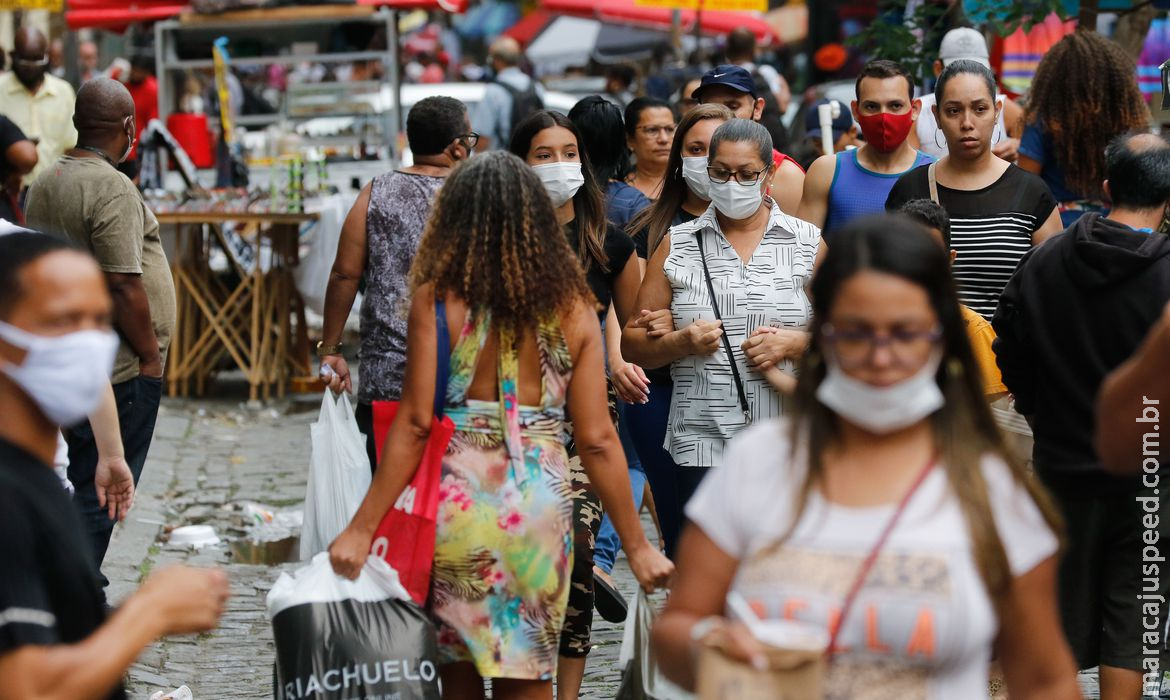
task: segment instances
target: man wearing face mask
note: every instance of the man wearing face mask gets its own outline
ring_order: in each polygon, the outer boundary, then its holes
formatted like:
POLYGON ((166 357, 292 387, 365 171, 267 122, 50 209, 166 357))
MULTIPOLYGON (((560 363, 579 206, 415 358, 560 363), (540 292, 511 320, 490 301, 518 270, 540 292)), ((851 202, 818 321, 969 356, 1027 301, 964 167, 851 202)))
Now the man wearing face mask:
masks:
MULTIPOLYGON (((121 339, 112 379, 126 460, 137 482, 141 474, 154 431, 161 394, 163 369, 175 319, 174 285, 160 238, 158 223, 132 182, 115 168, 129 154, 135 134, 134 104, 126 88, 119 81, 99 77, 83 85, 78 94, 74 121, 78 131, 78 146, 64 154, 28 191, 25 214, 31 228, 62 233, 94 255, 105 274, 114 304, 114 325, 121 339)), ((114 524, 100 504, 93 480, 99 456, 92 428, 87 421, 68 431, 70 480, 77 490, 75 498, 91 537, 96 562, 102 562, 114 524)))
POLYGON ((820 157, 811 166, 805 179, 803 196, 797 216, 821 228, 827 243, 831 243, 831 232, 860 216, 884 212, 887 196, 899 177, 913 168, 933 162, 933 157, 916 151, 907 139, 919 115, 920 101, 913 98, 913 84, 910 76, 901 65, 889 60, 874 60, 864 66, 856 82, 856 99, 850 107, 866 142, 860 148, 820 157))
MULTIPOLYGON (((756 83, 750 72, 739 66, 726 64, 717 66, 703 75, 699 86, 691 94, 702 104, 721 104, 729 109, 736 118, 760 122, 764 114, 765 100, 757 95, 756 83)), ((793 158, 773 148, 771 161, 772 171, 768 192, 784 213, 795 216, 798 209, 803 189, 805 172, 793 158)))
POLYGON ((1143 603, 1170 593, 1170 576, 1143 579, 1137 574, 1150 559, 1143 547, 1170 538, 1170 518, 1156 518, 1170 472, 1156 445, 1160 406, 1125 415, 1154 435, 1153 449, 1145 438, 1137 438, 1147 457, 1142 471, 1129 476, 1111 476, 1103 467, 1094 438, 1094 402, 1107 375, 1137 351, 1170 302, 1170 239, 1158 231, 1170 202, 1170 142, 1149 133, 1123 135, 1111 141, 1105 152, 1106 177, 1103 188, 1114 206, 1108 216, 1088 212, 1063 233, 1025 255, 1003 293, 992 323, 998 335, 994 347, 1005 384, 1034 431, 1034 470, 1064 512, 1067 544, 1059 572, 1059 599, 1065 631, 1081 669, 1100 666, 1101 698, 1137 698, 1142 694, 1143 630, 1161 629, 1167 617, 1149 627, 1155 613, 1143 612, 1143 603))
POLYGON ((36 28, 23 28, 16 33, 15 48, 11 53, 12 72, 0 75, 0 111, 19 127, 22 132, 36 144, 38 162, 24 179, 25 186, 30 185, 58 158, 77 142, 77 133, 71 121, 74 111, 74 91, 66 81, 47 73, 49 64, 48 43, 43 33, 36 28))
POLYGON ((407 136, 415 164, 377 177, 361 191, 343 226, 326 292, 322 339, 317 349, 323 375, 334 392, 352 391, 350 372, 340 341, 363 275, 367 283, 361 306, 361 382, 358 388, 357 420, 367 438, 367 452, 373 469, 377 465, 373 426, 373 402, 400 400, 405 373, 407 319, 398 311, 409 298, 409 273, 437 192, 455 165, 473 156, 479 136, 471 130, 466 106, 455 98, 439 96, 423 99, 412 107, 407 117, 407 136))
POLYGON ((216 625, 228 595, 227 578, 222 572, 175 567, 156 572, 107 619, 105 599, 80 521, 52 470, 58 427, 76 424, 97 407, 107 387, 119 339, 109 328, 111 305, 104 278, 90 256, 59 239, 29 231, 0 236, 0 416, 0 567, 5 573, 0 578, 0 695, 6 698, 126 698, 120 681, 141 650, 162 635, 209 631, 216 625))

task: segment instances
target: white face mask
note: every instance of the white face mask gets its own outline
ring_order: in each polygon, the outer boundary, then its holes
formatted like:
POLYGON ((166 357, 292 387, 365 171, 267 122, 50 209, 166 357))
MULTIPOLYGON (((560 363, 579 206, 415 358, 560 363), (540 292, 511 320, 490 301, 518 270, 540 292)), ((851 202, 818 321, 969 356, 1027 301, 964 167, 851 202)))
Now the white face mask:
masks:
POLYGON ((533 170, 536 172, 550 197, 554 208, 558 208, 566 203, 574 196, 584 183, 584 179, 580 162, 558 162, 533 166, 533 170))
POLYGON ((758 211, 762 202, 763 196, 758 182, 750 186, 741 185, 733 178, 724 183, 709 182, 710 201, 714 204, 717 210, 725 216, 734 220, 741 220, 748 219, 758 211))
POLYGON ((114 332, 97 330, 81 331, 55 337, 46 337, 32 334, 0 321, 0 339, 26 352, 21 364, 4 363, 0 369, 32 399, 50 421, 61 427, 70 427, 81 422, 97 407, 109 382, 119 341, 114 332))
POLYGON ((707 157, 703 156, 682 158, 682 175, 691 192, 705 201, 711 201, 710 191, 712 184, 707 172, 708 162, 707 157))
POLYGON ((907 379, 887 387, 877 387, 849 376, 833 361, 828 362, 826 376, 818 388, 816 395, 820 402, 844 419, 869 432, 880 435, 888 434, 910 426, 932 414, 944 405, 944 397, 935 379, 942 357, 941 351, 936 351, 923 368, 907 379))

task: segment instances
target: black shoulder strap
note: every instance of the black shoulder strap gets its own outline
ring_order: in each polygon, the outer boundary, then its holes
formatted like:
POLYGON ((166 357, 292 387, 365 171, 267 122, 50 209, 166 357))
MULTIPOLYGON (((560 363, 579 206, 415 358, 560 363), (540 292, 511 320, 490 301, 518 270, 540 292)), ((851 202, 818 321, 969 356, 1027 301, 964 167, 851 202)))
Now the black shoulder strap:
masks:
MULTIPOLYGON (((752 420, 749 403, 747 399, 745 389, 738 368, 737 362, 729 340, 726 327, 724 327, 722 337, 723 344, 730 365, 737 391, 740 405, 746 422, 750 424, 752 420)), ((706 259, 705 250, 706 230, 701 228, 697 235, 697 240, 706 283, 711 299, 711 304, 716 320, 722 321, 712 280, 706 259)))

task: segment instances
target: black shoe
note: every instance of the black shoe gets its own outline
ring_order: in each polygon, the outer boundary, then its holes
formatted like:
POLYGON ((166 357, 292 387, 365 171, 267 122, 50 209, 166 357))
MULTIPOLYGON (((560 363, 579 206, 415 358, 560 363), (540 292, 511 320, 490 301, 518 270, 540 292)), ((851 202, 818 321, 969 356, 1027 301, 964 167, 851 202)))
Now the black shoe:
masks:
POLYGON ((622 594, 595 570, 593 576, 595 596, 595 607, 603 619, 611 623, 620 623, 625 621, 628 613, 628 606, 622 594))

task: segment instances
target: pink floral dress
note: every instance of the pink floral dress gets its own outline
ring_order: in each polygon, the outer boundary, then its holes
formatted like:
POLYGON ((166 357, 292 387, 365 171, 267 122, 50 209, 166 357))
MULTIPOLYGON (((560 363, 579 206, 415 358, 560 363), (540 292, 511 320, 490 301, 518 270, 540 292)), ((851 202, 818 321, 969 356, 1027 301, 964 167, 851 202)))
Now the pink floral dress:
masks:
POLYGON ((563 441, 565 392, 573 369, 567 346, 556 319, 543 322, 536 333, 543 375, 540 407, 518 405, 518 360, 513 332, 501 331, 498 369, 500 401, 467 400, 466 396, 480 352, 491 329, 490 315, 484 310, 470 314, 452 355, 446 412, 457 428, 443 461, 432 590, 432 608, 439 624, 439 643, 443 663, 472 661, 482 677, 550 680, 555 672, 559 637, 566 610, 572 555, 572 510, 569 463, 563 441))

